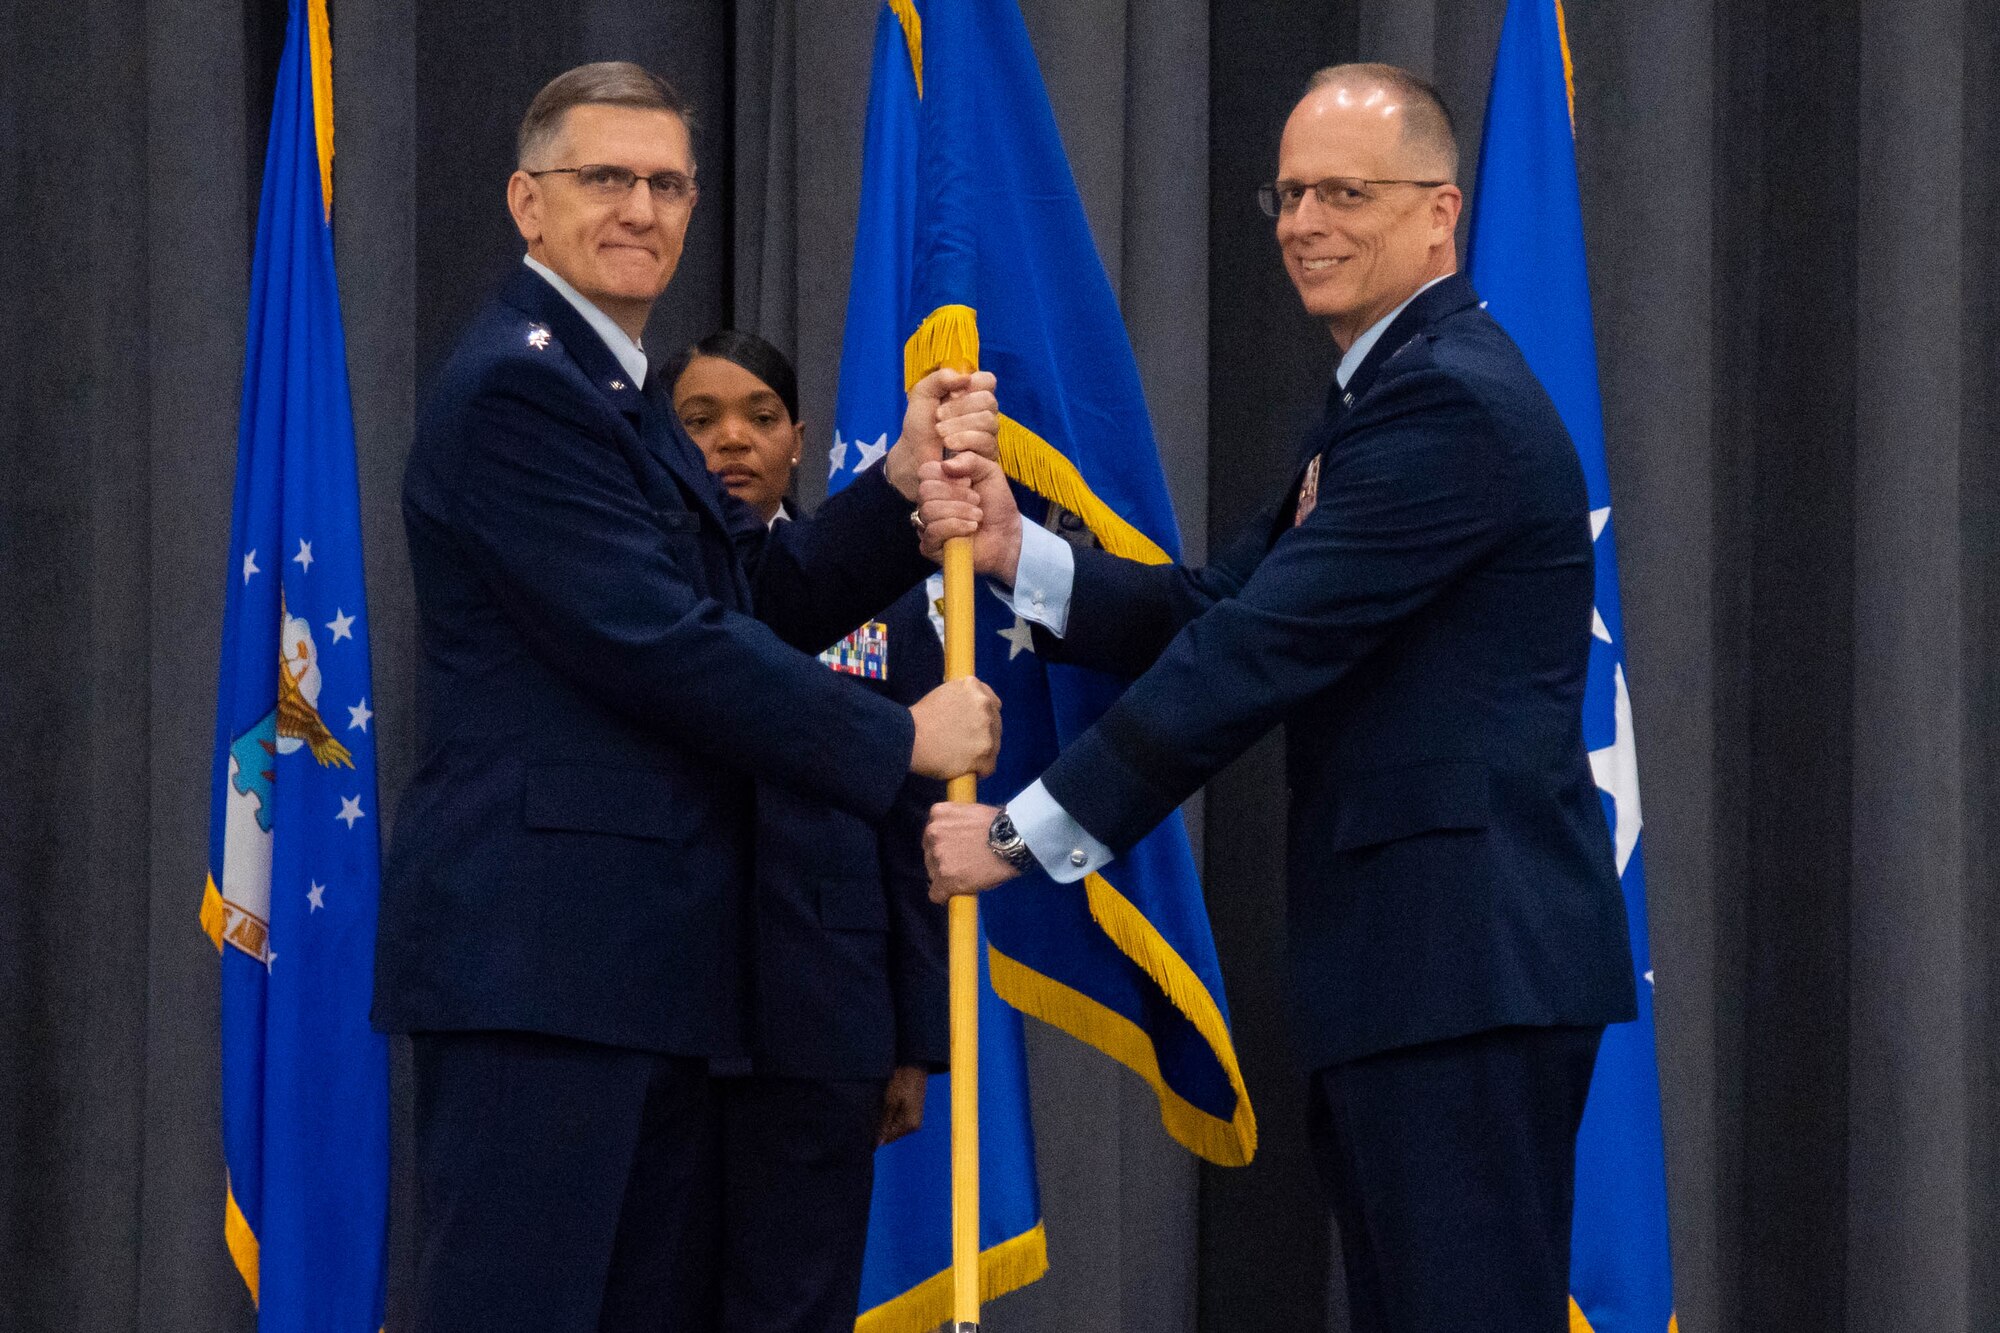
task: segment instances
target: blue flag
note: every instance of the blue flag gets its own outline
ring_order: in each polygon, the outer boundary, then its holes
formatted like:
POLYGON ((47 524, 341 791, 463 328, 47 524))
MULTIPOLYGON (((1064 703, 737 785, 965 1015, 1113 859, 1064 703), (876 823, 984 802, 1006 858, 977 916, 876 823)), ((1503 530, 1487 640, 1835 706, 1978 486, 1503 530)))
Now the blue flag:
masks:
POLYGON ((1572 1254, 1572 1326, 1582 1333, 1660 1333, 1675 1327, 1670 1273, 1663 1142, 1640 836, 1641 818, 1631 708, 1626 677, 1612 518, 1575 154, 1569 54, 1559 0, 1512 0, 1505 17, 1490 91, 1470 231, 1469 277, 1552 397, 1578 450, 1588 488, 1595 549, 1596 610, 1583 727, 1622 879, 1638 981, 1639 1018, 1606 1030, 1579 1138, 1572 1254))
MULTIPOLYGON (((899 431, 906 387, 939 364, 976 362, 999 377, 1002 457, 1027 520, 1126 557, 1161 562, 1178 554, 1178 534, 1123 322, 1091 236, 1024 24, 1013 0, 887 0, 878 23, 861 201, 829 481, 833 490, 882 458, 899 431)), ((1244 1164, 1255 1151, 1255 1123, 1230 1036, 1220 972, 1185 832, 1176 816, 1082 886, 1056 886, 1037 871, 982 901, 986 972, 998 997, 1119 1059, 1154 1087, 1168 1133, 1215 1163, 1244 1164)), ((937 1115, 916 1135, 881 1152, 863 1295, 863 1329, 927 1329, 948 1316, 948 1124, 937 1115), (938 1302, 902 1313, 908 1280, 933 1281, 938 1302)), ((982 800, 1011 799, 1115 700, 1121 685, 1106 675, 1041 662, 1026 626, 996 594, 978 599, 978 674, 1004 699, 1007 733, 997 772, 982 784, 982 800)), ((982 1180, 988 1295, 1037 1276, 1043 1265, 1023 1085, 990 1072, 1020 1067, 1018 1021, 994 1024, 989 1003, 982 1021, 982 1180), (1017 1162, 996 1159, 993 1140, 1019 1146, 1017 1162), (996 1106, 999 1090, 1022 1101, 996 1106)))
POLYGON ((388 1164, 387 1044, 368 1024, 379 879, 374 736, 354 438, 330 227, 332 127, 329 34, 324 0, 292 0, 272 115, 253 263, 213 758, 209 874, 200 919, 221 953, 223 1147, 227 1170, 226 1243, 268 1333, 374 1333, 383 1321, 388 1164))

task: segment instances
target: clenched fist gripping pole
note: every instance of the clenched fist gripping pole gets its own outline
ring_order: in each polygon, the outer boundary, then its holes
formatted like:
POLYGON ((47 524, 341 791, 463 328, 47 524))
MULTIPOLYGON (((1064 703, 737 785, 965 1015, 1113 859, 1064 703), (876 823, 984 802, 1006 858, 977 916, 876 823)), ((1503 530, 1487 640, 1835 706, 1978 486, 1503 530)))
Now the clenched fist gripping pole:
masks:
MULTIPOLYGON (((978 903, 975 895, 956 895, 948 905, 949 1018, 950 1024, 953 1256, 953 1320, 956 1333, 977 1328, 980 1310, 979 1269, 980 1248, 978 966, 978 903)), ((945 679, 975 676, 975 589, 971 538, 949 540, 942 556, 945 679)), ((977 776, 966 774, 950 780, 946 797, 954 803, 977 801, 977 776)), ((969 373, 977 368, 975 363, 957 363, 948 368, 969 373)))
MULTIPOLYGON (((952 1215, 952 1333, 976 1333, 980 1311, 979 958, 979 922, 976 895, 957 895, 948 904, 949 1028, 952 1215)), ((945 680, 975 676, 975 595, 972 538, 948 539, 942 552, 945 680)), ((960 304, 935 309, 906 347, 906 383, 940 368, 970 375, 978 369, 978 333, 974 311, 960 304)), ((977 802, 977 775, 967 774, 949 780, 946 800, 957 803, 977 802)))

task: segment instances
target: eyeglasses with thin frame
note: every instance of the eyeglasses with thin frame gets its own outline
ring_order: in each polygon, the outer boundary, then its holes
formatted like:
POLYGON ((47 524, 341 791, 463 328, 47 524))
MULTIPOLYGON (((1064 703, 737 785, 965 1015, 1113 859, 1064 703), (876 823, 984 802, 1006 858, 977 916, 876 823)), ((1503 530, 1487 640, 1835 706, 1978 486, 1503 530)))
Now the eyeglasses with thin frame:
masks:
POLYGON ((1375 198, 1368 187, 1405 186, 1436 188, 1450 183, 1445 181, 1401 180, 1378 180, 1344 177, 1330 177, 1312 182, 1281 180, 1257 187, 1257 203, 1264 214, 1273 219, 1296 212, 1308 192, 1314 193, 1322 206, 1337 211, 1350 212, 1364 207, 1375 198))
POLYGON ((676 171, 663 171, 643 177, 629 168, 607 164, 587 164, 582 166, 531 171, 526 174, 536 178, 553 174, 569 174, 575 176, 578 185, 587 195, 604 200, 621 199, 629 194, 635 183, 642 179, 648 184, 653 200, 661 205, 678 206, 691 203, 698 193, 694 179, 676 171))

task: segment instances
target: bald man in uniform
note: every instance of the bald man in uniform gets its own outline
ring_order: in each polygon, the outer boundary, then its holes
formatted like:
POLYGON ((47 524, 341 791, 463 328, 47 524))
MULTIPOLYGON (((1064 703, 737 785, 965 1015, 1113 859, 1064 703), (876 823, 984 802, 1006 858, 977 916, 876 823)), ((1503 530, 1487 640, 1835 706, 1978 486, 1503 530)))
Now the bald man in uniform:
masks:
POLYGON ((1033 866, 1072 883, 1123 851, 1274 725, 1285 726, 1290 793, 1288 951, 1295 1046, 1309 1077, 1310 1137, 1337 1218, 1356 1333, 1559 1333, 1566 1328, 1575 1142, 1603 1026, 1636 1015, 1624 906, 1580 727, 1593 598, 1591 537, 1583 474, 1554 405, 1456 267, 1457 155, 1449 113, 1433 87, 1394 66, 1348 65, 1320 71, 1284 127, 1276 179, 1259 193, 1306 311, 1327 322, 1339 357, 1324 411, 1260 517, 1206 569, 1144 565, 1069 546, 1019 518, 993 464, 969 458, 934 467, 928 486, 979 511, 977 567, 1010 587, 1045 656, 1138 677, 1117 704, 1006 807, 936 806, 925 842, 936 895, 986 890, 1033 866))

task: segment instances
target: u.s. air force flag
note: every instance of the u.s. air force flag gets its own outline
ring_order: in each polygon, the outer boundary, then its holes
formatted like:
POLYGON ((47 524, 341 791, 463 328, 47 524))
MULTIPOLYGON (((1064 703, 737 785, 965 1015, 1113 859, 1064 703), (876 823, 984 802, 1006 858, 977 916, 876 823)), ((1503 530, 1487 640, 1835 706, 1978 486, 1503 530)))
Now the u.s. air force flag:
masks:
POLYGON ((1551 395, 1578 450, 1587 482, 1595 547, 1596 611, 1583 728, 1614 839, 1638 973, 1639 1018, 1605 1032, 1579 1137, 1572 1253, 1572 1328, 1579 1333, 1662 1333, 1675 1327, 1669 1261, 1663 1142, 1640 836, 1641 818, 1630 699, 1626 680, 1615 549, 1574 143, 1570 64, 1560 0, 1512 0, 1505 19, 1491 87, 1470 227, 1469 277, 1551 395))
POLYGON ((268 1333, 373 1333, 383 1322, 388 1143, 386 1042, 367 1023, 379 881, 373 716, 353 430, 330 230, 332 128, 329 31, 324 0, 293 0, 271 121, 252 274, 213 762, 209 875, 200 920, 222 953, 222 1139, 227 1170, 225 1241, 268 1333))
MULTIPOLYGON (((1013 0, 887 0, 879 19, 830 488, 880 460, 900 428, 906 386, 941 364, 975 362, 999 377, 1001 455, 1025 514, 1065 536, 1133 558, 1165 562, 1178 551, 1177 533, 1134 362, 1115 299, 1093 243, 1024 24, 1013 0)), ((987 976, 1000 998, 1119 1059, 1154 1087, 1167 1131, 1191 1150, 1218 1164, 1244 1164, 1255 1151, 1255 1122, 1233 1048, 1220 972, 1185 832, 1175 817, 1077 890, 1053 885, 1038 872, 982 902, 987 976)), ((864 1283, 863 1328, 930 1328, 949 1314, 946 1116, 881 1153, 864 1283), (904 1306, 910 1279, 934 1281, 937 1304, 904 1306)), ((1100 674, 1040 661, 1027 628, 997 595, 978 594, 978 674, 1003 698, 1008 729, 997 772, 981 785, 982 800, 1003 801, 1023 789, 1117 697, 1119 682, 1100 674)), ((988 1296, 1009 1244, 1023 1247, 999 1270, 1025 1282, 1042 1264, 1033 1195, 1018 1195, 1032 1163, 996 1161, 995 1139, 1028 1151, 1024 1105, 997 1107, 997 1093, 1025 1094, 1018 1076, 995 1084, 993 1065, 1019 1068, 1018 1023, 994 1024, 991 1004, 982 1010, 982 1228, 988 1296)))

